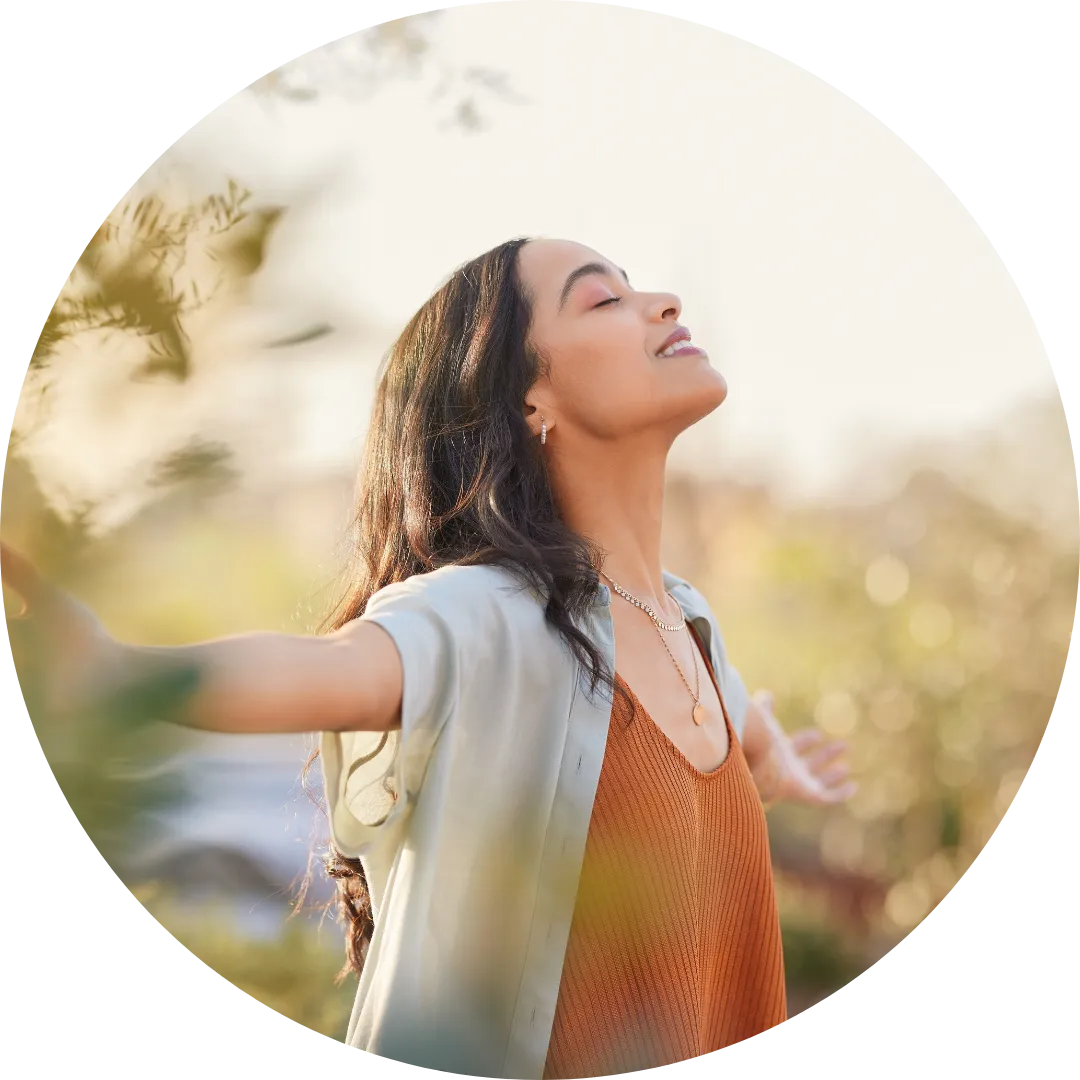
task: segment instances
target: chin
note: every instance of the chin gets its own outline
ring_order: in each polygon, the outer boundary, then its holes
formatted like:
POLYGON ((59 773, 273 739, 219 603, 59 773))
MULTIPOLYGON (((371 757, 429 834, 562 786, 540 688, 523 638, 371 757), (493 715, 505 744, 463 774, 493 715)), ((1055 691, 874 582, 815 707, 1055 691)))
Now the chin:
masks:
POLYGON ((717 396, 717 404, 721 403, 726 399, 728 388, 725 378, 721 373, 710 365, 708 369, 708 374, 717 396))
POLYGON ((698 419, 708 414, 717 408, 726 400, 728 389, 726 381, 720 372, 709 366, 694 383, 692 397, 700 409, 698 419))
POLYGON ((674 366, 652 383, 639 400, 645 426, 660 425, 676 434, 712 413, 726 400, 728 389, 727 383, 722 374, 701 357, 700 362, 678 370, 674 366))
POLYGON ((678 431, 684 430, 707 416, 718 408, 727 397, 727 385, 722 375, 714 369, 710 368, 706 378, 700 377, 680 388, 678 399, 670 413, 678 431))

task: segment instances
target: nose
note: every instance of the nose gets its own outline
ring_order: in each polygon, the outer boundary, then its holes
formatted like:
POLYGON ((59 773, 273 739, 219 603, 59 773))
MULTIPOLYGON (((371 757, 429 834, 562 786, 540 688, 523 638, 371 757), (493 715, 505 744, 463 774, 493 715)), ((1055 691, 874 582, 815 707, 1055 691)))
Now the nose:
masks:
POLYGON ((652 295, 649 307, 650 317, 663 321, 669 318, 677 319, 681 313, 682 307, 680 298, 672 293, 657 293, 652 295))

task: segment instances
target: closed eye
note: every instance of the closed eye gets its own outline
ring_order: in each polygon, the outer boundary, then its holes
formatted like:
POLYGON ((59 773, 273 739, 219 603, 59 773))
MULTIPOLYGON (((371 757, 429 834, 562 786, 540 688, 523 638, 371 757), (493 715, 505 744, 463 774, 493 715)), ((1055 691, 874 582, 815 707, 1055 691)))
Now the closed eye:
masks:
POLYGON ((623 298, 617 296, 606 299, 593 306, 597 308, 609 304, 613 303, 618 302, 623 298))

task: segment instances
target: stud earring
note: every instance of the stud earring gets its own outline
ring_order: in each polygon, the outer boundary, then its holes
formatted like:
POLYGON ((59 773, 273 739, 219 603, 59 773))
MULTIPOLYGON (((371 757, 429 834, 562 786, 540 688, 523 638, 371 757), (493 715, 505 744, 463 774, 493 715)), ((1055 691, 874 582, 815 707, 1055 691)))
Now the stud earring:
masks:
POLYGON ((542 445, 546 443, 546 420, 542 417, 541 437, 540 440, 542 445))

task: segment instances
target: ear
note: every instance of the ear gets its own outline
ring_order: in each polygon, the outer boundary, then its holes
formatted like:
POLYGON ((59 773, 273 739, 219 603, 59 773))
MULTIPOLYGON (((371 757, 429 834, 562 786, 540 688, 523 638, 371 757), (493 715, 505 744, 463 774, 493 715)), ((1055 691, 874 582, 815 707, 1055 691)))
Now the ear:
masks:
POLYGON ((537 394, 535 390, 530 390, 524 401, 523 412, 525 420, 534 436, 540 438, 542 422, 546 422, 546 427, 549 435, 555 423, 551 408, 545 401, 542 394, 537 394))

